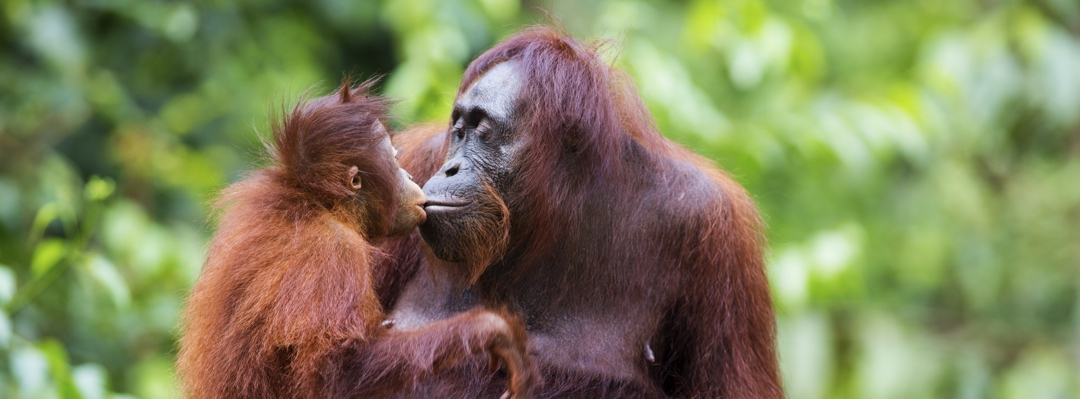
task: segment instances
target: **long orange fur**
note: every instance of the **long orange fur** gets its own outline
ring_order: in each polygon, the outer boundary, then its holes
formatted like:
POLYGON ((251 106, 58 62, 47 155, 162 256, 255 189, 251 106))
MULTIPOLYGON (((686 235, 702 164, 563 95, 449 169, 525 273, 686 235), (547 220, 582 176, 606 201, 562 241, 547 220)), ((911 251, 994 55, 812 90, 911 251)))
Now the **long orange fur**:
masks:
POLYGON ((375 246, 393 219, 397 192, 397 166, 374 153, 385 134, 371 128, 386 116, 387 101, 366 94, 370 81, 353 90, 347 81, 336 93, 297 106, 274 130, 270 166, 227 188, 216 205, 222 212, 204 269, 187 302, 177 365, 186 396, 199 398, 378 397, 390 394, 446 365, 483 350, 506 363, 511 376, 510 393, 525 398, 536 377, 525 351, 524 327, 512 319, 489 311, 472 311, 419 330, 397 331, 383 326, 385 315, 373 279, 388 272, 372 270, 382 256, 375 246), (344 188, 344 173, 350 165, 358 165, 368 194, 358 195, 344 188))

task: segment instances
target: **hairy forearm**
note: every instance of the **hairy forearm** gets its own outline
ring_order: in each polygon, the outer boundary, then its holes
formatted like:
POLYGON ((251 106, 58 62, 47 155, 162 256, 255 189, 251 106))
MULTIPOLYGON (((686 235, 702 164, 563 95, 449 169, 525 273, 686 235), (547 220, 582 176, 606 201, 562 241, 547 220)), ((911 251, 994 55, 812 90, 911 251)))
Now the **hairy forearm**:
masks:
POLYGON ((526 357, 524 329, 519 325, 507 321, 504 317, 490 311, 473 310, 417 328, 402 330, 390 326, 373 340, 366 343, 355 342, 350 344, 353 353, 346 357, 349 363, 337 365, 347 371, 340 375, 348 380, 339 385, 340 393, 356 393, 360 396, 396 392, 407 388, 412 383, 431 375, 453 367, 469 356, 488 352, 494 367, 500 361, 505 362, 511 381, 511 391, 527 391, 537 377, 530 360, 526 357))

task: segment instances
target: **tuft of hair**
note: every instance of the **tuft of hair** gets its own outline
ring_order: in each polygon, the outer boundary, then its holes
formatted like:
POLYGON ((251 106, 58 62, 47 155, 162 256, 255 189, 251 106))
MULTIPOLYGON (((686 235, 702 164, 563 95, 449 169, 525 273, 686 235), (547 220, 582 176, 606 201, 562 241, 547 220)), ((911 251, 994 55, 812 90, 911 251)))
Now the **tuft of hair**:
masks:
POLYGON ((332 209, 342 201, 356 195, 348 186, 347 175, 349 168, 357 165, 363 186, 370 189, 379 203, 387 227, 394 218, 397 190, 397 168, 389 157, 375 155, 381 142, 389 136, 383 125, 391 102, 368 92, 378 79, 370 79, 352 88, 351 78, 346 75, 341 85, 331 94, 308 101, 303 98, 273 126, 273 142, 268 147, 273 165, 272 174, 285 186, 299 191, 308 201, 307 205, 317 205, 332 209))

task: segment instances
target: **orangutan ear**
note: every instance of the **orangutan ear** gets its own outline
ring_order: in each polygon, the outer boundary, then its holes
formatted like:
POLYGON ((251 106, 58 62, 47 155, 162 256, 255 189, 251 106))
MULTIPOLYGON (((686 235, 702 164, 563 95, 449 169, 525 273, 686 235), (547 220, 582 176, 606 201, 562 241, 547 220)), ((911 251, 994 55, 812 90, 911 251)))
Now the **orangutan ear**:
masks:
POLYGON ((347 181, 349 186, 352 190, 356 191, 360 190, 362 186, 361 177, 359 174, 359 169, 357 166, 353 166, 348 169, 347 176, 347 181))

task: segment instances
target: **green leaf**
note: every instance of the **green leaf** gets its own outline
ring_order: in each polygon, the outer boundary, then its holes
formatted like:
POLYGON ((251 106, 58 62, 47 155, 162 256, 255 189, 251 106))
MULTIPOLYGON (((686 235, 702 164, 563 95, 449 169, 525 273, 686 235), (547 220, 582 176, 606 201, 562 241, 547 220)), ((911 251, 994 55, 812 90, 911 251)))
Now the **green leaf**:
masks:
POLYGON ((179 4, 173 8, 169 15, 166 19, 163 27, 166 37, 175 42, 182 43, 189 41, 195 33, 198 27, 198 15, 194 7, 189 4, 179 4))
POLYGON ((64 7, 51 5, 37 8, 41 11, 34 13, 30 21, 27 41, 33 51, 64 75, 71 76, 77 75, 86 64, 86 49, 81 39, 76 20, 68 9, 64 7))
POLYGON ((73 368, 71 373, 73 382, 84 399, 106 399, 108 391, 108 374, 106 369, 99 364, 93 363, 88 363, 77 366, 73 368))
POLYGON ((10 318, 7 313, 0 309, 0 349, 4 349, 2 350, 5 351, 10 348, 10 343, 13 331, 12 330, 12 324, 10 318))
POLYGON ((479 3, 485 12, 495 21, 505 21, 510 19, 518 14, 520 7, 518 0, 479 0, 479 3))
POLYGON ((68 356, 66 351, 60 343, 54 339, 45 339, 37 345, 45 356, 57 390, 62 398, 69 399, 80 399, 82 396, 74 384, 72 379, 68 356))
POLYGON ((11 352, 10 363, 11 371, 18 389, 22 397, 38 397, 42 396, 47 387, 48 381, 49 363, 44 354, 38 349, 31 346, 21 345, 16 345, 17 347, 11 352))
POLYGON ((35 248, 33 258, 31 264, 31 271, 35 277, 40 277, 46 273, 54 267, 67 255, 68 251, 65 241, 58 239, 49 239, 42 242, 35 248))
POLYGON ((0 264, 0 305, 4 305, 11 301, 14 297, 16 292, 16 277, 14 271, 6 265, 0 264))
POLYGON ((115 191, 115 182, 110 178, 103 179, 97 176, 93 176, 84 188, 84 195, 87 200, 94 201, 98 201, 103 200, 110 196, 115 191))
POLYGON ((109 260, 98 254, 93 254, 88 258, 86 267, 90 275, 106 289, 115 306, 119 309, 127 309, 131 301, 131 295, 127 284, 124 278, 109 260))
POLYGON ((60 209, 56 202, 46 204, 39 209, 35 217, 29 236, 31 242, 35 241, 42 235, 49 224, 60 216, 60 209))
POLYGON ((173 360, 162 356, 154 356, 142 361, 134 367, 133 374, 134 380, 133 393, 142 398, 149 399, 162 399, 171 398, 176 395, 172 390, 176 383, 175 377, 176 373, 173 367, 173 360))

